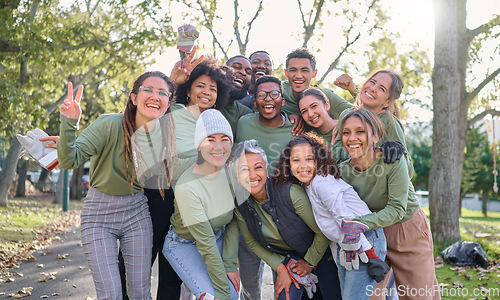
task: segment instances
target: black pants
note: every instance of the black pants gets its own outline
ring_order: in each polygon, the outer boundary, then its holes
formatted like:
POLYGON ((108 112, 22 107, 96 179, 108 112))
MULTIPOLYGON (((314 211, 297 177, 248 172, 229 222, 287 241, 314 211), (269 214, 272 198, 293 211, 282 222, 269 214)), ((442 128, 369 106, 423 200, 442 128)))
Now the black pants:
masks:
MULTIPOLYGON (((169 229, 170 223, 170 218, 174 211, 174 194, 172 189, 164 190, 165 195, 163 200, 158 189, 144 189, 144 192, 148 199, 148 204, 153 226, 153 234, 152 265, 158 255, 159 276, 158 281, 157 300, 178 300, 180 296, 180 286, 182 282, 167 260, 162 253, 165 237, 169 229)), ((125 272, 125 268, 121 251, 119 254, 119 265, 122 284, 123 299, 128 300, 126 289, 125 272)))

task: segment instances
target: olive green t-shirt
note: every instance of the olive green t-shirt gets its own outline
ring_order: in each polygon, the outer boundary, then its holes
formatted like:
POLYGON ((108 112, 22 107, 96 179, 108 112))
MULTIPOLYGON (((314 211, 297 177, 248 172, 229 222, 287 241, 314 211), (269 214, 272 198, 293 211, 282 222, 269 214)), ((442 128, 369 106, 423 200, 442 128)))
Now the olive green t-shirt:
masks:
POLYGON ((253 112, 252 110, 238 101, 234 101, 232 104, 228 104, 223 108, 220 111, 223 115, 228 121, 231 126, 231 127, 233 134, 233 138, 236 138, 236 132, 238 121, 241 117, 245 115, 253 112))
POLYGON ((294 138, 291 132, 293 125, 286 116, 282 114, 284 121, 283 125, 276 127, 269 127, 262 124, 259 119, 259 113, 252 113, 241 117, 238 123, 236 138, 236 143, 247 140, 253 139, 257 140, 258 144, 263 148, 267 156, 270 174, 273 174, 275 165, 279 159, 281 153, 288 142, 294 138))

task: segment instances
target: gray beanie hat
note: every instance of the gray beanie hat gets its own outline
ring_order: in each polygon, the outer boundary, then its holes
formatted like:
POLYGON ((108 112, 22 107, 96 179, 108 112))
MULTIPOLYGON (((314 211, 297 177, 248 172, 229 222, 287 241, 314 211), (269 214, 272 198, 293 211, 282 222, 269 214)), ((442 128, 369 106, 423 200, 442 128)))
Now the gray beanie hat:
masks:
POLYGON ((208 109, 201 113, 196 123, 194 138, 194 144, 196 149, 198 149, 203 140, 207 138, 209 135, 216 134, 222 134, 227 135, 233 143, 233 135, 231 127, 229 123, 219 110, 212 109, 208 109))

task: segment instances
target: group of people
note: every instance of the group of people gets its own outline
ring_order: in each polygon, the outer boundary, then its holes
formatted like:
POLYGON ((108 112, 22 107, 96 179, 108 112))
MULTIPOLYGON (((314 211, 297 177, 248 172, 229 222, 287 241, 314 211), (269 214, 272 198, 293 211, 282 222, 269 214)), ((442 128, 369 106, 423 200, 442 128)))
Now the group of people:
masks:
POLYGON ((385 290, 392 271, 400 299, 440 299, 434 268, 432 239, 426 217, 419 207, 411 181, 413 170, 396 104, 403 87, 401 77, 387 69, 376 72, 357 90, 350 76, 344 74, 335 81, 336 85, 349 91, 358 101, 351 104, 330 90, 311 87, 311 81, 317 73, 315 57, 306 49, 293 50, 287 57, 284 82, 273 76, 273 61, 266 51, 256 51, 248 58, 237 54, 222 65, 212 57, 195 57, 196 49, 175 65, 169 77, 158 71, 144 73, 135 80, 123 113, 102 115, 77 136, 83 87, 73 96, 73 86, 68 82, 68 99, 60 106, 61 124, 57 148, 61 167, 72 169, 90 159, 90 188, 82 209, 82 242, 92 273, 98 299, 151 299, 151 266, 158 256, 159 276, 157 299, 180 299, 182 283, 197 299, 260 299, 263 263, 267 263, 274 271, 275 299, 352 299, 385 298, 385 290), (410 289, 418 293, 404 293, 410 289))

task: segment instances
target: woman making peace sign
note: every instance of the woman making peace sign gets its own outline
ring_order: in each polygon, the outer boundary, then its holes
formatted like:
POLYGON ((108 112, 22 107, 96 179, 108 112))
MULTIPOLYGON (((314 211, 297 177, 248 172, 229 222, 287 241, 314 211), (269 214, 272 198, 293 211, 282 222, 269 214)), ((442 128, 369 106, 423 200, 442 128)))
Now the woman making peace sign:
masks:
MULTIPOLYGON (((146 72, 137 78, 129 97, 124 114, 108 114, 102 115, 90 125, 77 137, 76 134, 82 112, 80 103, 84 86, 80 86, 74 100, 72 83, 68 83, 68 97, 60 107, 61 122, 60 129, 60 139, 58 143, 58 156, 61 167, 68 169, 76 168, 90 158, 90 188, 82 209, 81 221, 82 241, 85 253, 90 265, 98 299, 123 299, 118 264, 118 239, 124 256, 127 279, 127 289, 130 299, 151 299, 150 289, 152 230, 152 225, 146 198, 137 179, 133 164, 133 150, 131 146, 131 136, 137 130, 152 133, 161 125, 161 151, 165 152, 175 145, 175 136, 172 130, 155 121, 169 111, 174 86, 170 78, 160 72, 146 72)), ((164 161, 165 171, 171 167, 170 162, 164 161)))

